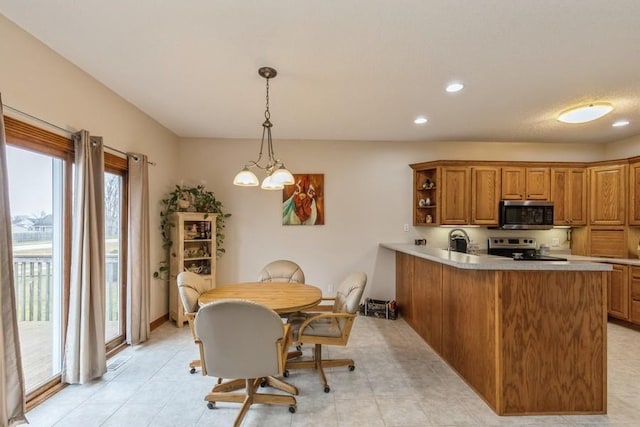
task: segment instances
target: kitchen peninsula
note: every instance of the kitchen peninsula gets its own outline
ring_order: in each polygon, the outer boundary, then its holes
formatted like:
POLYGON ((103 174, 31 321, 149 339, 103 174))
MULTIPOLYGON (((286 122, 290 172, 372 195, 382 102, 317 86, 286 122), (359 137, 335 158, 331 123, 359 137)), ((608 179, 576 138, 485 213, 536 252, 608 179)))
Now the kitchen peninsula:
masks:
POLYGON ((396 297, 402 317, 486 402, 498 415, 553 414, 606 414, 606 374, 607 282, 612 265, 581 261, 515 261, 508 258, 486 255, 471 255, 409 244, 380 244, 385 248, 396 251, 396 297))

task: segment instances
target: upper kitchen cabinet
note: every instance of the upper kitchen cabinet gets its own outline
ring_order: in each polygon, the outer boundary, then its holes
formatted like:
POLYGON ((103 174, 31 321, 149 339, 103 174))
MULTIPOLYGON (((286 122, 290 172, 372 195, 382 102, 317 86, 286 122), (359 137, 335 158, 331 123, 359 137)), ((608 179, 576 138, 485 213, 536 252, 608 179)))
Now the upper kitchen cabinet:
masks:
POLYGON ((498 225, 498 210, 500 197, 501 179, 501 167, 496 165, 476 164, 469 162, 449 161, 431 162, 410 165, 414 171, 413 208, 413 217, 414 225, 477 225, 494 226, 498 225))
POLYGON ((471 169, 471 223, 475 225, 485 225, 489 226, 498 225, 499 221, 499 210, 498 210, 501 193, 501 170, 499 167, 485 166, 473 166, 471 169))
POLYGON ((441 201, 441 224, 446 225, 463 225, 470 224, 470 199, 469 195, 471 179, 470 168, 465 166, 448 166, 442 168, 442 178, 441 193, 440 197, 441 201))
POLYGON ((410 165, 414 169, 413 176, 413 225, 437 225, 440 223, 439 200, 440 191, 439 190, 441 182, 440 177, 440 168, 434 166, 430 167, 421 168, 416 165, 410 165))
POLYGON ((583 168, 551 168, 551 185, 550 198, 554 205, 554 225, 563 226, 585 226, 587 223, 587 188, 586 170, 583 168))
POLYGON ((589 224, 594 225, 624 225, 626 222, 626 209, 625 211, 627 192, 627 164, 619 164, 609 164, 589 167, 589 187, 590 191, 589 216, 589 224))
POLYGON ((550 168, 546 167, 518 167, 504 166, 502 169, 502 191, 501 198, 504 200, 549 200, 550 186, 550 168))
POLYGON ((640 159, 637 158, 632 160, 629 166, 629 201, 628 206, 629 216, 628 214, 629 225, 640 226, 640 159))

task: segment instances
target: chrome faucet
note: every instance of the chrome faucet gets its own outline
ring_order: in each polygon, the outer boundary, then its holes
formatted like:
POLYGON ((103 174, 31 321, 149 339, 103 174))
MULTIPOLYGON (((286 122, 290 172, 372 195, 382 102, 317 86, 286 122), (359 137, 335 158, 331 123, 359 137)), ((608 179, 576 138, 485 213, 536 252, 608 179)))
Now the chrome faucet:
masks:
POLYGON ((453 235, 456 231, 457 232, 461 233, 466 243, 467 247, 470 241, 470 240, 469 236, 465 230, 458 228, 451 229, 448 235, 448 249, 449 251, 454 250, 456 249, 452 247, 453 241, 453 235))

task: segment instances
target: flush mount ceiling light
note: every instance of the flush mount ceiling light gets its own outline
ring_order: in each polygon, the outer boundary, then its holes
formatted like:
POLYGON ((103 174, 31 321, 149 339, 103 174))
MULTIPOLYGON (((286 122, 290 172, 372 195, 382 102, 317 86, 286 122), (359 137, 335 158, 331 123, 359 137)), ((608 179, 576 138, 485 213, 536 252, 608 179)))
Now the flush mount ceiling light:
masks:
POLYGON ((262 125, 263 129, 262 137, 258 159, 245 164, 244 168, 235 176, 233 184, 240 186, 257 186, 259 183, 257 176, 249 169, 256 167, 265 171, 266 175, 260 188, 268 190, 278 190, 283 189, 285 185, 289 185, 294 183, 293 175, 287 170, 283 162, 276 158, 274 151, 271 132, 272 124, 270 121, 269 100, 269 79, 276 77, 277 71, 270 67, 261 67, 258 71, 259 75, 266 79, 266 109, 264 114, 265 120, 262 125), (265 136, 267 143, 267 163, 264 165, 259 164, 263 156, 263 151, 265 143, 265 136))
POLYGON ((612 127, 623 127, 628 125, 631 123, 627 120, 618 120, 612 124, 612 127))
POLYGON ((427 123, 428 119, 425 117, 421 116, 414 119, 414 123, 417 124, 423 124, 427 123))
POLYGON ((464 84, 457 82, 455 82, 450 84, 445 88, 446 92, 453 93, 457 92, 463 89, 464 88, 464 84))
POLYGON ((613 106, 608 103, 593 103, 584 105, 567 110, 561 113, 557 119, 562 122, 574 124, 579 123, 583 123, 595 120, 607 114, 613 110, 613 106))

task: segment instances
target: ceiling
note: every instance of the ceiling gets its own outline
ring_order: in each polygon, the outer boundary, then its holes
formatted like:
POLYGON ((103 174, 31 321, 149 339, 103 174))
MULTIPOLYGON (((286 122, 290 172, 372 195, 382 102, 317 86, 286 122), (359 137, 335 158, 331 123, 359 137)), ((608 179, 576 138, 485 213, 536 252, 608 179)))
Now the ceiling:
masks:
POLYGON ((0 13, 12 21, 179 136, 217 138, 260 138, 265 106, 265 80, 256 73, 260 66, 276 67, 279 75, 270 81, 270 108, 274 139, 318 140, 608 142, 640 135, 640 1, 636 0, 331 0, 316 1, 204 0, 166 1, 146 0, 0 0, 0 13), (610 101, 616 109, 608 116, 587 124, 563 124, 555 120, 559 112, 571 106, 598 101, 610 101), (461 93, 447 94, 443 88, 454 79, 467 85, 461 93), (615 128, 610 125, 617 119, 629 119, 630 126, 615 128), (415 125, 412 120, 421 114, 429 119, 425 125, 415 125))

